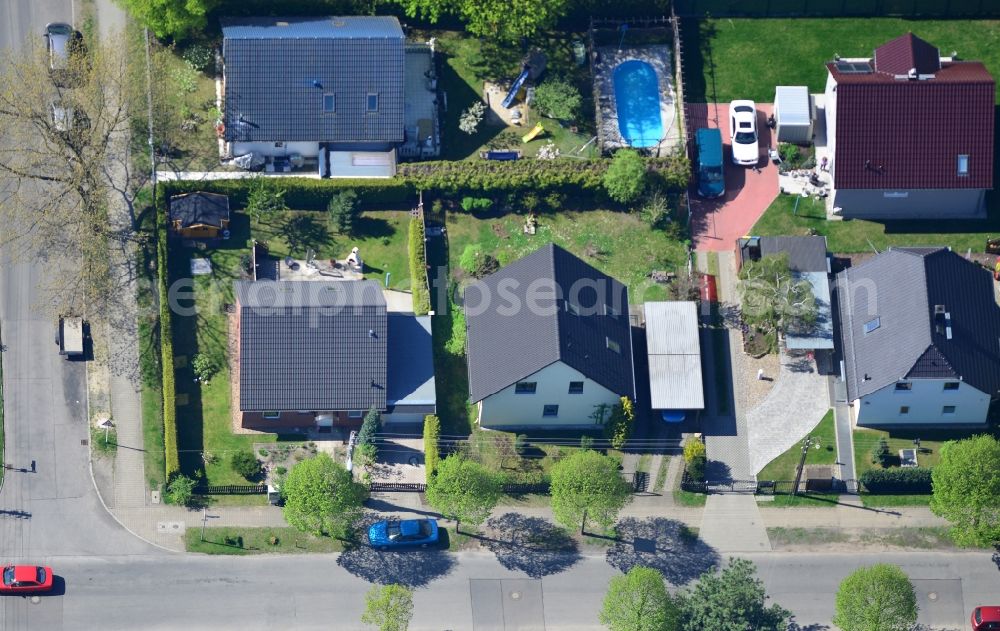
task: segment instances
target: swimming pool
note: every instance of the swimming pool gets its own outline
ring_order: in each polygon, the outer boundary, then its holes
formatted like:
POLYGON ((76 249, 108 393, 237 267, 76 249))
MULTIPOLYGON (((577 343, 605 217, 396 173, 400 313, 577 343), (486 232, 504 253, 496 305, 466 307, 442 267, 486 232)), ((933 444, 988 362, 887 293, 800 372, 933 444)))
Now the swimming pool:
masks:
POLYGON ((613 72, 613 78, 618 124, 621 135, 629 145, 639 148, 656 146, 661 140, 663 135, 660 107, 659 86, 656 72, 650 64, 643 61, 632 59, 619 64, 613 72))

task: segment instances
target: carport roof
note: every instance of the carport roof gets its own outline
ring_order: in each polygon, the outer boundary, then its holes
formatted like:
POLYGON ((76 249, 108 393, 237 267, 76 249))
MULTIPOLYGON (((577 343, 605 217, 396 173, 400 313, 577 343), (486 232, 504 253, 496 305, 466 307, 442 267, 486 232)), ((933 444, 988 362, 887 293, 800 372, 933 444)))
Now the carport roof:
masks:
POLYGON ((656 410, 675 409, 704 409, 704 399, 697 309, 694 302, 684 301, 670 302, 648 302, 644 304, 651 399, 651 408, 656 410))

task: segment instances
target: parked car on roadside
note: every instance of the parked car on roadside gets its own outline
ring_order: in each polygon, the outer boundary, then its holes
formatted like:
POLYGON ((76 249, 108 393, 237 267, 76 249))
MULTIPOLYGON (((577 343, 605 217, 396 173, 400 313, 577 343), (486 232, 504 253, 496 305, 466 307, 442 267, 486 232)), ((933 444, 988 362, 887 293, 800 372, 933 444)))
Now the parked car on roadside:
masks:
POLYGON ((996 631, 1000 630, 1000 606, 981 606, 974 609, 971 616, 972 631, 996 631))
POLYGON ((377 522, 369 527, 368 534, 370 546, 382 550, 399 547, 418 546, 424 549, 439 542, 439 534, 437 522, 433 519, 419 519, 399 520, 391 519, 377 522))
POLYGON ((30 593, 45 592, 51 590, 53 585, 53 573, 50 567, 44 566, 14 565, 6 565, 2 571, 2 580, 0 580, 0 593, 30 593))
POLYGON ((732 159, 735 164, 746 166, 754 166, 758 164, 760 156, 758 143, 757 116, 755 102, 748 100, 735 100, 730 103, 730 135, 732 150, 732 159))
POLYGON ((68 87, 71 80, 69 67, 71 56, 82 53, 83 41, 82 35, 67 23, 56 22, 47 24, 44 34, 48 56, 50 72, 54 82, 61 87, 68 87))

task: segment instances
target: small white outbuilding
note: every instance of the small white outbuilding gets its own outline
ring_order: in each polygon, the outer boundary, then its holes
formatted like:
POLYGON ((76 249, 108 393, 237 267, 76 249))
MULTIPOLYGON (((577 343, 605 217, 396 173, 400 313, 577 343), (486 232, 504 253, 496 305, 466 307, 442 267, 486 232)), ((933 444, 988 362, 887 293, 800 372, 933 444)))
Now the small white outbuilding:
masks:
POLYGON ((806 144, 812 142, 813 126, 813 109, 811 97, 806 86, 777 86, 774 104, 774 116, 776 123, 776 133, 777 141, 800 144, 806 144))

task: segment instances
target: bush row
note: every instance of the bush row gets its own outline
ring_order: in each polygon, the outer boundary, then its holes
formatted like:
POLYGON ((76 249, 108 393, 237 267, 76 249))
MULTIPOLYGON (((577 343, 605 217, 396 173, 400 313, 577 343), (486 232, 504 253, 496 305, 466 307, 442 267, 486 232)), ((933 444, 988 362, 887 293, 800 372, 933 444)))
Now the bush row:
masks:
MULTIPOLYGON (((325 210, 332 195, 339 190, 353 189, 366 206, 412 202, 418 190, 447 193, 468 193, 474 195, 527 191, 538 193, 560 190, 569 193, 584 193, 604 195, 602 180, 610 161, 601 159, 589 160, 541 160, 527 159, 514 162, 500 162, 481 160, 420 162, 399 164, 397 177, 386 179, 343 179, 279 178, 279 187, 285 191, 285 200, 289 208, 307 210, 325 210)), ((228 195, 232 206, 239 209, 245 206, 249 187, 245 179, 185 181, 165 182, 161 185, 166 196, 196 191, 210 192, 228 195)), ((650 183, 669 191, 685 190, 690 176, 690 164, 682 152, 669 157, 646 159, 650 183)))
MULTIPOLYGON (((362 204, 367 206, 412 202, 416 194, 416 190, 411 183, 399 178, 385 179, 337 179, 281 178, 277 180, 279 189, 285 191, 284 198, 289 208, 300 210, 326 210, 332 194, 342 190, 350 189, 356 192, 362 204)), ((229 196, 231 208, 245 208, 249 190, 248 181, 242 178, 232 180, 173 181, 162 184, 166 196, 198 191, 217 193, 229 196)))
POLYGON ((174 361, 174 352, 172 342, 172 315, 169 307, 168 288, 168 263, 167 222, 165 196, 156 200, 157 226, 157 263, 160 322, 163 421, 164 426, 165 473, 168 481, 180 471, 179 456, 177 440, 176 402, 176 391, 174 361))
POLYGON ((408 251, 412 293, 413 310, 416 315, 426 315, 430 310, 430 295, 427 277, 427 270, 425 246, 425 229, 422 217, 413 217, 410 221, 408 237, 408 251))
POLYGON ((932 494, 932 477, 930 468, 916 467, 896 467, 887 469, 869 469, 862 474, 859 481, 869 493, 882 494, 932 494))
POLYGON ((423 435, 425 459, 425 467, 426 483, 430 484, 430 480, 436 470, 440 457, 439 458, 438 442, 440 434, 440 422, 437 416, 433 415, 427 415, 424 422, 423 435))

